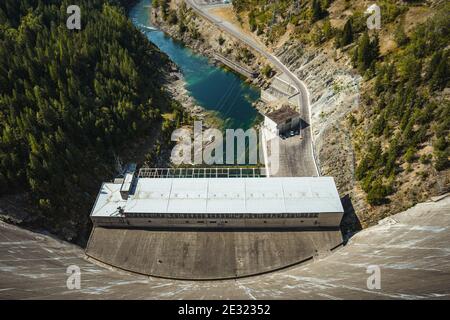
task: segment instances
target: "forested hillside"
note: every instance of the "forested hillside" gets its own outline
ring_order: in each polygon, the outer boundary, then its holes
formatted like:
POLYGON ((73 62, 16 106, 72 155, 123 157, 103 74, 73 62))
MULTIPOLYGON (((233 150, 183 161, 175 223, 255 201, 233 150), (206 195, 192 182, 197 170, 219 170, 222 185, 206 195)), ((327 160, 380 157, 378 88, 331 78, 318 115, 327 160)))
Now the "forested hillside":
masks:
POLYGON ((172 108, 173 103, 162 91, 162 75, 169 64, 167 58, 136 29, 127 18, 123 6, 133 1, 77 0, 82 12, 82 30, 68 30, 66 26, 68 1, 50 0, 1 0, 0 5, 0 194, 30 191, 37 215, 53 230, 86 230, 87 219, 101 181, 110 178, 114 171, 114 156, 128 150, 133 140, 147 134, 156 126, 161 127, 161 113, 172 108))
POLYGON ((431 19, 416 29, 409 37, 404 34, 398 40, 398 50, 385 58, 375 63, 364 64, 364 49, 367 44, 367 34, 362 36, 355 51, 355 63, 368 79, 374 77, 372 90, 365 95, 367 105, 354 124, 356 128, 364 128, 365 132, 361 135, 357 145, 361 149, 359 164, 356 171, 356 175, 371 204, 383 204, 386 200, 386 196, 396 192, 402 182, 395 178, 403 171, 410 172, 416 170, 420 179, 424 180, 434 171, 444 171, 450 167, 449 157, 450 101, 444 98, 442 92, 448 86, 450 78, 449 68, 450 18, 450 8, 448 5, 445 10, 439 12, 431 19))
MULTIPOLYGON (((364 81, 359 109, 347 118, 352 129, 357 166, 355 174, 361 189, 365 192, 367 202, 374 207, 389 203, 392 195, 401 194, 395 201, 401 202, 400 198, 406 199, 409 204, 426 199, 423 189, 419 191, 417 184, 431 187, 435 184, 437 176, 448 176, 450 149, 449 139, 450 117, 449 85, 450 33, 450 4, 444 1, 405 1, 383 0, 375 2, 381 7, 381 29, 369 30, 366 25, 367 17, 364 13, 370 3, 366 1, 328 0, 233 0, 234 11, 242 26, 259 36, 269 46, 278 46, 280 39, 288 39, 312 48, 326 48, 328 52, 338 51, 351 58, 355 72, 363 76, 364 81)), ((448 185, 437 188, 443 191, 448 190, 448 185)))

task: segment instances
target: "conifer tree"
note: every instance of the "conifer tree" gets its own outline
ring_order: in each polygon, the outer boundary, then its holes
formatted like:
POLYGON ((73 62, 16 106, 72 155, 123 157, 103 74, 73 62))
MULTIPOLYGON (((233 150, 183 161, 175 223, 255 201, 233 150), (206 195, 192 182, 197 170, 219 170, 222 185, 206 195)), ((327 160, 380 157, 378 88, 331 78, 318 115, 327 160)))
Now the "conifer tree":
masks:
POLYGON ((350 19, 348 19, 344 26, 343 31, 341 36, 341 40, 340 42, 341 46, 345 46, 353 42, 353 35, 352 20, 350 19))
POLYGON ((313 0, 312 3, 312 21, 314 22, 319 20, 323 17, 323 13, 321 5, 320 0, 313 0))

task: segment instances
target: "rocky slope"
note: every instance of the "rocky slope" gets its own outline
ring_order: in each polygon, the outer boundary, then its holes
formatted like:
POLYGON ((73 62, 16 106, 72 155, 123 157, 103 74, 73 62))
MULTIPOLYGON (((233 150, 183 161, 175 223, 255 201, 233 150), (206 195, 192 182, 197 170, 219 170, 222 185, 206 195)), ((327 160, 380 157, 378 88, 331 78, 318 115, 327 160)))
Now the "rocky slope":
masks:
POLYGON ((340 0, 321 2, 322 8, 314 7, 314 2, 304 1, 297 7, 287 0, 281 0, 275 3, 262 0, 235 0, 232 12, 241 23, 241 28, 254 31, 306 84, 311 94, 312 124, 316 150, 322 173, 335 176, 341 195, 348 194, 364 227, 370 225, 385 217, 405 209, 433 195, 441 194, 449 189, 450 181, 449 169, 445 170, 448 163, 448 117, 444 106, 449 104, 449 89, 446 81, 444 61, 439 68, 440 89, 429 85, 431 72, 437 76, 436 66, 440 56, 448 56, 448 40, 446 31, 448 26, 449 7, 442 1, 429 1, 418 3, 386 0, 378 3, 381 11, 381 30, 368 30, 366 22, 368 16, 363 14, 371 3, 367 1, 351 1, 340 0), (406 94, 400 91, 412 81, 417 81, 414 90, 418 95, 409 94, 411 101, 405 103, 406 94), (390 64, 396 69, 390 79, 381 81, 383 68, 390 64), (382 150, 368 167, 361 166, 378 149, 382 150), (416 79, 412 76, 401 76, 407 70, 418 70, 416 79), (383 96, 379 92, 388 91, 386 87, 395 87, 398 92, 394 90, 383 96), (374 133, 377 125, 382 128, 383 134, 374 133), (364 39, 372 39, 364 51, 364 39), (367 60, 375 55, 372 65, 368 67, 367 60), (381 115, 377 116, 386 105, 391 107, 381 115), (397 93, 397 104, 391 102, 397 93), (400 147, 394 147, 401 137, 400 147))

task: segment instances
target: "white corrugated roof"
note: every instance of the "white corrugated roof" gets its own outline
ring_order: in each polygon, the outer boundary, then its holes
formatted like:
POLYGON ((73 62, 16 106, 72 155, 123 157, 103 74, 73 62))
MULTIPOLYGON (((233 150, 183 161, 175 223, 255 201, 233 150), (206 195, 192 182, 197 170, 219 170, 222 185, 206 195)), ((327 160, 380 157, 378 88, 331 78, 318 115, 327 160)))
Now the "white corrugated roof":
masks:
POLYGON ((120 185, 109 183, 103 185, 92 213, 93 216, 110 216, 116 214, 119 206, 123 208, 125 213, 244 213, 291 213, 344 212, 340 200, 333 178, 329 177, 273 177, 271 178, 139 178, 134 193, 129 196, 127 200, 122 200, 120 194, 120 185))
POLYGON ((123 200, 121 196, 120 191, 122 184, 120 183, 116 184, 112 183, 103 183, 99 193, 93 210, 91 214, 93 216, 113 216, 119 213, 118 208, 126 205, 127 201, 123 200))

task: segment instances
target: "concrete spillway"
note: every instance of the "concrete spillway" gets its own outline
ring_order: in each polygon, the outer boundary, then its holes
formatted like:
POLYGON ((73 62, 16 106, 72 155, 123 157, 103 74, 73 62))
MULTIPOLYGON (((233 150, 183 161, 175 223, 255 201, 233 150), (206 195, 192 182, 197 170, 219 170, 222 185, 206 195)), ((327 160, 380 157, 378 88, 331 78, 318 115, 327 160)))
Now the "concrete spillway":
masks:
POLYGON ((402 299, 450 298, 450 248, 450 196, 438 201, 423 203, 384 220, 378 225, 362 231, 352 238, 346 246, 323 258, 319 256, 309 263, 262 275, 235 280, 207 281, 184 281, 155 278, 126 273, 102 266, 85 259, 84 251, 80 248, 48 237, 5 224, 0 224, 0 299, 16 298, 77 299, 81 298, 98 299, 114 298, 119 299, 144 298, 149 299, 181 299, 185 298, 202 299, 240 298, 245 299, 303 299, 307 298, 338 299, 359 299, 363 298, 402 299), (70 290, 66 288, 67 266, 76 264, 81 268, 81 290, 70 290), (381 289, 367 289, 367 268, 370 264, 379 266, 381 273, 381 289))
POLYGON ((128 229, 116 229, 96 227, 92 233, 86 253, 91 257, 110 265, 126 270, 148 275, 171 278, 186 279, 219 279, 240 277, 258 274, 278 269, 308 260, 340 245, 342 240, 340 231, 222 231, 167 231, 128 229))

